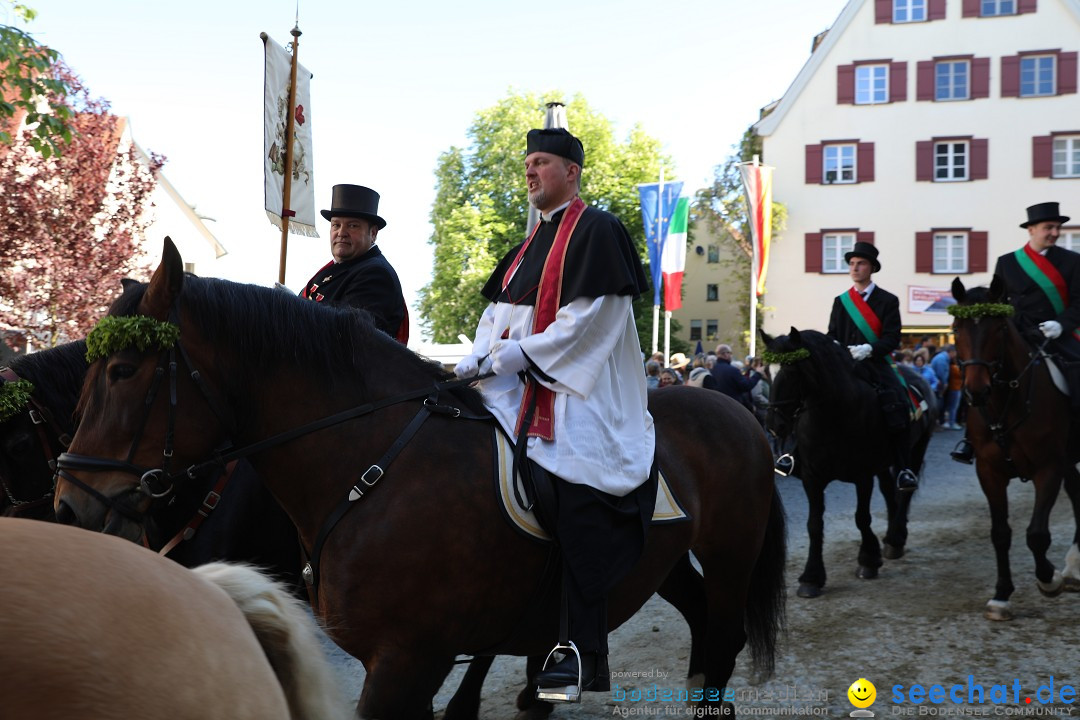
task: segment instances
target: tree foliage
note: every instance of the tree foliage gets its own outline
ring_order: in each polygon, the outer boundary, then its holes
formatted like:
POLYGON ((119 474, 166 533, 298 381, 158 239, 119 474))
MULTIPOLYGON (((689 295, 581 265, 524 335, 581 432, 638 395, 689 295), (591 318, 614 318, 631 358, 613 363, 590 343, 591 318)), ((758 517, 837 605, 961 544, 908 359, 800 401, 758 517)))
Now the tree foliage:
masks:
MULTIPOLYGON (((721 245, 726 245, 731 252, 721 253, 721 263, 728 267, 732 277, 749 278, 753 252, 753 244, 749 213, 738 164, 752 161, 755 154, 765 163, 761 139, 750 126, 745 132, 739 144, 733 147, 734 153, 715 168, 713 184, 697 192, 694 210, 696 221, 705 223, 721 245)), ((787 218, 786 207, 774 199, 772 207, 772 242, 776 243, 786 226, 787 218)), ((749 327, 750 301, 747 293, 739 293, 736 303, 743 327, 749 327)), ((758 313, 759 326, 764 313, 759 300, 758 313)))
MULTIPOLYGON (((63 100, 72 88, 67 86, 64 73, 59 64, 59 54, 54 50, 39 44, 26 32, 8 25, 0 25, 0 145, 10 145, 14 142, 13 125, 25 112, 25 141, 36 151, 47 157, 60 152, 71 140, 74 129, 70 107, 63 100)), ((12 6, 15 14, 27 21, 32 20, 36 13, 27 6, 17 3, 6 3, 12 6)))
POLYGON ((156 184, 155 175, 164 159, 154 156, 147 167, 133 145, 120 150, 121 120, 109 112, 108 102, 94 98, 69 69, 59 66, 60 78, 71 92, 66 99, 76 133, 63 155, 46 157, 28 144, 17 142, 0 159, 0 257, 5 258, 0 280, 0 321, 48 346, 85 336, 119 291, 121 279, 141 269, 141 240, 147 222, 143 211, 156 184))
MULTIPOLYGON (((436 170, 437 192, 431 215, 434 232, 429 242, 434 248, 433 280, 420 291, 419 310, 434 342, 455 342, 459 333, 471 337, 487 302, 479 292, 500 259, 525 238, 528 206, 524 175, 525 138, 529 129, 542 127, 546 102, 564 100, 560 92, 542 94, 512 94, 478 113, 467 133, 470 143, 466 148, 452 147, 440 156, 436 170)), ((672 163, 661 155, 659 141, 646 135, 638 125, 631 129, 624 143, 617 141, 612 123, 588 105, 584 98, 576 96, 565 106, 569 130, 582 140, 586 153, 581 192, 584 202, 608 211, 621 219, 638 245, 643 260, 647 260, 637 184, 656 181, 662 159, 669 175, 672 163)), ((639 329, 651 326, 651 296, 640 300, 635 308, 639 329)))

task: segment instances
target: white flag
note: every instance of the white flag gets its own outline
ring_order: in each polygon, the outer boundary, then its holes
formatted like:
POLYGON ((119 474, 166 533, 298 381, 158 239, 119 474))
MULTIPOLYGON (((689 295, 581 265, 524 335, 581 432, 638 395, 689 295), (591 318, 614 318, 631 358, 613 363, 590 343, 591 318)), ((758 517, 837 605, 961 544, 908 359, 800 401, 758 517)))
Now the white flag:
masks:
POLYGON ((289 219, 289 232, 311 237, 319 237, 315 227, 315 217, 310 100, 310 74, 302 65, 298 65, 294 108, 288 108, 292 58, 288 51, 264 34, 265 57, 264 104, 264 189, 266 213, 271 222, 280 229, 282 220, 286 150, 285 145, 286 123, 291 112, 294 118, 293 135, 292 177, 287 208, 292 214, 289 219))

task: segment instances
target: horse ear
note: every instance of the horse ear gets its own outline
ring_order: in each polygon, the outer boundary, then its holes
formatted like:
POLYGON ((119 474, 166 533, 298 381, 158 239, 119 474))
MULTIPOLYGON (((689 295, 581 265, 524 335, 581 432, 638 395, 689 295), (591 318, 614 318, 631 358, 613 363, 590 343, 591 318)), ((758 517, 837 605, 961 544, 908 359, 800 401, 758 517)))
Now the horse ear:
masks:
POLYGON ((183 264, 181 256, 170 238, 165 237, 162 260, 153 275, 140 305, 139 312, 163 321, 168 319, 172 307, 181 290, 183 282, 183 264))
POLYGON ((1000 300, 1005 296, 1006 290, 1003 278, 999 275, 995 274, 992 279, 990 286, 990 299, 992 302, 996 302, 1000 300))
POLYGON ((795 342, 801 342, 801 338, 800 331, 793 326, 791 326, 789 333, 789 339, 795 342))
POLYGON ((962 302, 966 294, 966 290, 964 285, 958 276, 952 281, 951 288, 951 292, 953 297, 958 303, 962 302))
POLYGON ((763 328, 759 328, 759 333, 763 341, 767 346, 771 345, 773 341, 773 337, 768 334, 763 328))

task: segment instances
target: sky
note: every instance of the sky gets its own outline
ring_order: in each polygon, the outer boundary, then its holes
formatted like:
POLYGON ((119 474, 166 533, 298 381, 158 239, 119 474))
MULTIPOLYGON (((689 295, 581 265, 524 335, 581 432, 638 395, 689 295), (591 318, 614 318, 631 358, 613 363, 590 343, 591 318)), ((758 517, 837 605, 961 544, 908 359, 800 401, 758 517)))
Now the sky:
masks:
MULTIPOLYGON (((676 165, 666 171, 696 189, 706 185, 763 106, 780 98, 809 58, 812 38, 833 23, 848 0, 551 0, 543 3, 508 0, 400 0, 391 4, 322 0, 246 0, 163 2, 140 0, 25 0, 39 15, 23 27, 39 41, 59 51, 96 97, 108 100, 114 113, 128 118, 134 138, 144 149, 166 155, 165 176, 200 214, 214 219, 208 226, 229 251, 212 273, 233 280, 269 285, 277 280, 281 234, 265 217, 263 191, 263 48, 260 31, 286 46, 295 23, 300 28, 299 61, 313 74, 308 118, 312 127, 315 207, 328 208, 334 183, 368 185, 381 194, 380 215, 388 221, 378 243, 398 272, 410 307, 432 273, 430 213, 435 194, 434 171, 441 152, 468 145, 467 131, 478 112, 512 93, 560 90, 568 100, 578 93, 612 122, 621 141, 636 123, 659 140, 676 165)), ((319 217, 317 239, 289 235, 286 284, 295 291, 329 259, 329 224, 319 217)), ((5 4, 0 3, 0 21, 14 22, 5 4)), ((537 128, 543 125, 544 108, 537 108, 537 128)))

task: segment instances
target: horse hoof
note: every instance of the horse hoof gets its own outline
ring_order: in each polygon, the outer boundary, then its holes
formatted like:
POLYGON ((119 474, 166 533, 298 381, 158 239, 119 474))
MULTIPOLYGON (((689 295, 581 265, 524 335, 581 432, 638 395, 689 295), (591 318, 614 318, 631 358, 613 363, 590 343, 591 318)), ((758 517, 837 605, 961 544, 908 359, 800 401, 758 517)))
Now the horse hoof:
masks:
POLYGON ((888 543, 884 543, 882 551, 884 558, 891 560, 899 559, 903 557, 905 552, 903 546, 895 546, 888 543))
POLYGON ((984 616, 987 620, 996 621, 1010 621, 1015 619, 1007 601, 1001 601, 989 600, 984 611, 984 616))
POLYGON ((1061 594, 1064 589, 1064 580, 1060 571, 1055 570, 1052 580, 1048 583, 1037 580, 1036 585, 1043 596, 1048 597, 1055 597, 1061 594))
POLYGON ((874 567, 864 566, 860 565, 856 572, 856 577, 860 579, 876 579, 878 576, 878 569, 874 567))
POLYGON ((820 586, 808 583, 801 583, 797 591, 797 596, 801 598, 816 598, 822 595, 822 587, 820 586))

